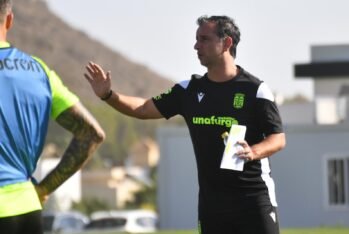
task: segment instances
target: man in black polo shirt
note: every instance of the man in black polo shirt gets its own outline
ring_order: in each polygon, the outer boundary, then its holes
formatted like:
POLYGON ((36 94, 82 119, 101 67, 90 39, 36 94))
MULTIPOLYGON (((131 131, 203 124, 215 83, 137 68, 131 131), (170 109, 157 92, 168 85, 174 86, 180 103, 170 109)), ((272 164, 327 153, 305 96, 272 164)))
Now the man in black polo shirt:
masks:
POLYGON ((203 16, 198 19, 195 48, 201 64, 207 68, 207 73, 202 76, 193 75, 191 79, 177 84, 165 93, 147 100, 142 98, 126 96, 111 90, 111 84, 110 73, 105 73, 100 66, 92 62, 87 65, 88 74, 84 75, 90 83, 96 95, 118 111, 127 115, 141 119, 147 119, 170 118, 178 114, 183 116, 188 126, 194 148, 198 170, 199 188, 199 232, 205 234, 279 234, 279 226, 276 211, 277 204, 275 198, 274 183, 271 177, 268 157, 282 149, 286 143, 281 120, 273 95, 266 84, 246 71, 241 67, 235 64, 236 48, 240 38, 239 29, 231 18, 224 16, 203 16), (239 171, 221 168, 222 157, 225 149, 225 144, 221 137, 222 133, 229 132, 232 125, 241 125, 246 126, 245 140, 241 140, 237 142, 242 148, 237 153, 238 158, 245 160, 243 170, 239 171))

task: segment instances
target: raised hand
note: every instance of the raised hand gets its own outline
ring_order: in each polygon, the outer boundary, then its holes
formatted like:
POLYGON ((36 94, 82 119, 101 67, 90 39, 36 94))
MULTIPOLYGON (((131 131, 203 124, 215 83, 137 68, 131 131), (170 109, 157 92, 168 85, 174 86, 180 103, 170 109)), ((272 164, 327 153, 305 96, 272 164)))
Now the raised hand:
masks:
POLYGON ((105 97, 110 93, 111 89, 111 74, 109 70, 106 74, 105 71, 99 65, 93 62, 89 62, 87 66, 86 67, 88 73, 83 74, 87 80, 90 84, 94 92, 97 96, 101 98, 105 97))

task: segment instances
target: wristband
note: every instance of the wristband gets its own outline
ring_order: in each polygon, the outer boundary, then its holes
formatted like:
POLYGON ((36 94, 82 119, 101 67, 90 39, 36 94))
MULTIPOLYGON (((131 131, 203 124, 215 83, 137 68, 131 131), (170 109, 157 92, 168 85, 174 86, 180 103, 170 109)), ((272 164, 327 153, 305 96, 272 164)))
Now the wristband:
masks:
POLYGON ((103 97, 101 97, 101 100, 105 101, 109 99, 112 95, 113 91, 111 90, 110 90, 107 95, 106 95, 103 97))

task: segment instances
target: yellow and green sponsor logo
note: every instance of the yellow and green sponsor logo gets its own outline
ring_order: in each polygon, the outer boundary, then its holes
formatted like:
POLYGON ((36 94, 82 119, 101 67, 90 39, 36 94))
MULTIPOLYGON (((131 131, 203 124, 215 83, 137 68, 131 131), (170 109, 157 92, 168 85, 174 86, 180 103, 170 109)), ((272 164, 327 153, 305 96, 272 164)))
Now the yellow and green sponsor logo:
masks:
POLYGON ((192 119, 192 123, 196 125, 213 125, 224 126, 229 128, 233 125, 239 124, 238 123, 238 122, 235 118, 223 116, 212 116, 208 117, 193 117, 192 119))
POLYGON ((234 96, 233 103, 233 107, 237 109, 240 109, 244 106, 245 94, 241 93, 236 93, 234 96))

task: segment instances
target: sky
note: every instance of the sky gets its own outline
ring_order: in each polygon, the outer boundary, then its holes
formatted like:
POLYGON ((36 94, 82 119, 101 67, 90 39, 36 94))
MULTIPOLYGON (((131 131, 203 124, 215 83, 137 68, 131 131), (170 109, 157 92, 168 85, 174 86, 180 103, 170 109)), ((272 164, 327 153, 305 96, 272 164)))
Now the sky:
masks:
POLYGON ((226 15, 233 18, 241 30, 241 40, 237 48, 237 54, 236 63, 265 82, 275 93, 289 97, 300 94, 313 99, 313 81, 309 78, 294 78, 294 64, 311 62, 310 46, 341 44, 349 44, 349 13, 349 1, 345 0, 211 0, 64 0, 46 0, 50 9, 73 27, 84 32, 90 36, 123 55, 132 61, 146 66, 152 70, 176 82, 189 79, 192 74, 204 74, 206 70, 198 61, 194 48, 196 29, 197 31, 196 19, 202 15, 226 15))

